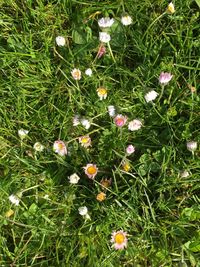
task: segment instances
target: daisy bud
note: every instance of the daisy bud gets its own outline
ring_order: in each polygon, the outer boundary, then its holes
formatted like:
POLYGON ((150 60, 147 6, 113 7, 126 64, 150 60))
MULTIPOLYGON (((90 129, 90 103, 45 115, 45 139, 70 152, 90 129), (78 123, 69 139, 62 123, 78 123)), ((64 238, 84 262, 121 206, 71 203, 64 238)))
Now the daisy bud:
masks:
POLYGON ((191 142, 187 142, 187 149, 192 152, 194 152, 197 148, 197 142, 193 141, 189 141, 191 142))
POLYGON ((152 101, 156 99, 158 95, 158 93, 156 91, 152 90, 146 94, 145 97, 144 97, 147 103, 152 101))
POLYGON ((65 46, 66 41, 64 37, 62 36, 57 36, 56 39, 56 44, 59 46, 65 46))
POLYGON ((111 38, 110 34, 109 34, 105 32, 99 32, 99 40, 104 43, 108 43, 111 39, 111 38))

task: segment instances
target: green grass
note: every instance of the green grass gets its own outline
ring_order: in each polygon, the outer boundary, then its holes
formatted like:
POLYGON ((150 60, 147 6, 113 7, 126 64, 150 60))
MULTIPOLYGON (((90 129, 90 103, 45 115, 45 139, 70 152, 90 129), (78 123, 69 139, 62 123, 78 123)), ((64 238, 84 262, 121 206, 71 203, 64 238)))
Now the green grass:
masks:
POLYGON ((0 4, 0 91, 1 95, 0 110, 0 238, 0 266, 61 266, 116 267, 120 266, 135 267, 172 267, 200 266, 200 194, 200 153, 199 146, 193 155, 186 147, 187 141, 193 140, 200 143, 199 128, 199 73, 200 69, 199 12, 198 2, 187 0, 175 2, 176 13, 170 15, 165 12, 168 2, 163 0, 86 1, 2 0, 0 4), (96 58, 99 45, 98 34, 98 19, 104 16, 114 17, 117 22, 111 29, 111 42, 112 56, 108 48, 106 54, 100 59, 96 58), (107 111, 108 105, 114 105, 119 113, 127 116, 129 121, 137 118, 143 121, 143 127, 139 130, 131 133, 126 126, 120 129, 115 126, 107 111), (146 103, 144 96, 149 90, 156 90, 160 95, 161 89, 158 80, 161 71, 173 73, 173 78, 165 88, 161 99, 157 98, 153 103, 146 103), (110 241, 113 230, 125 230, 128 234, 128 247, 124 250, 115 251, 110 241), (100 184, 101 178, 112 178, 112 184, 106 192, 106 200, 101 203, 96 200, 97 194, 102 190, 100 184), (53 142, 59 139, 66 141, 69 154, 65 157, 59 157, 53 150, 53 142), (82 167, 89 163, 97 164, 99 171, 93 182, 87 178, 82 167), (76 113, 91 120, 92 124, 89 130, 81 126, 74 127, 72 121, 76 113), (122 168, 126 147, 132 143, 136 148, 136 152, 126 158, 132 168, 129 172, 124 172, 122 168), (92 140, 92 147, 88 150, 80 146, 78 137, 89 134, 92 140), (100 86, 104 86, 109 90, 107 99, 100 101, 95 90, 100 86), (119 22, 124 10, 132 17, 133 23, 126 27, 119 22), (87 206, 91 220, 86 220, 77 212, 80 206, 87 206), (79 68, 82 72, 82 80, 74 81, 71 74, 72 68, 79 68), (22 194, 19 206, 13 205, 8 198, 11 194, 22 194), (66 47, 56 47, 55 38, 60 35, 66 37, 66 47), (68 177, 76 172, 81 178, 77 185, 70 184, 68 177), (34 142, 40 142, 46 147, 42 153, 35 152, 33 148, 34 142), (29 130, 28 136, 21 142, 17 131, 22 128, 29 130), (88 78, 83 72, 90 67, 94 74, 88 78), (180 173, 184 170, 188 170, 189 176, 182 179, 180 173), (195 91, 191 93, 191 86, 196 87, 195 91), (10 210, 14 211, 12 215, 6 214, 10 210))

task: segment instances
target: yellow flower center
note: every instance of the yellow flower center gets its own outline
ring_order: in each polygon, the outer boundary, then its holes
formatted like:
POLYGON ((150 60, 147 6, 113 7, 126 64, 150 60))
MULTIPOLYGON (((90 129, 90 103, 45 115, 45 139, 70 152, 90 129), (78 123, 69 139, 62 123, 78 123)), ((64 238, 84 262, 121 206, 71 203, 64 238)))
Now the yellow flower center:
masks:
POLYGON ((128 172, 130 169, 130 165, 127 163, 126 162, 123 166, 124 171, 128 172))
POLYGON ((123 233, 118 233, 116 234, 114 240, 115 238, 115 243, 120 244, 121 244, 125 241, 125 237, 123 233))
POLYGON ((97 171, 96 167, 95 166, 91 166, 87 168, 87 173, 91 175, 94 175, 97 171))
POLYGON ((61 143, 58 144, 58 149, 61 150, 64 148, 64 145, 61 143))
POLYGON ((83 142, 84 144, 89 142, 89 138, 87 137, 83 137, 81 140, 82 144, 83 142))
POLYGON ((99 94, 103 96, 107 94, 107 90, 105 88, 101 87, 102 88, 98 88, 97 91, 99 94))

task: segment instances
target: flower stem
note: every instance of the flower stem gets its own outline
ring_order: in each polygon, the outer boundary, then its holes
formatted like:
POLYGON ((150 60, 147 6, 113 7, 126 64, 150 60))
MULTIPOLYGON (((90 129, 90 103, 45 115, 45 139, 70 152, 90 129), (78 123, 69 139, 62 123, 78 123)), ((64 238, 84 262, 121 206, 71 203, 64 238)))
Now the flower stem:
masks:
POLYGON ((114 62, 115 63, 116 63, 112 50, 109 42, 107 43, 108 45, 109 51, 114 62))
POLYGON ((160 97, 159 95, 158 101, 158 103, 161 99, 163 95, 164 91, 164 85, 160 86, 162 87, 160 97))

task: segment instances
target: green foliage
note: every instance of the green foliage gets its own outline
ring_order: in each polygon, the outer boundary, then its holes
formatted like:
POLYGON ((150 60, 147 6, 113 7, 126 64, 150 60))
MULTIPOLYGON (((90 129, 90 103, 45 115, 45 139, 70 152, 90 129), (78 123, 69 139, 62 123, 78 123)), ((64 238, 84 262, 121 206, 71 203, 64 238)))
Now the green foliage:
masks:
POLYGON ((200 168, 199 153, 199 71, 199 1, 176 1, 174 15, 166 12, 168 2, 160 0, 95 1, 87 0, 82 1, 72 0, 61 1, 3 0, 0 4, 0 61, 1 65, 0 74, 0 184, 0 266, 80 266, 109 267, 128 266, 141 267, 156 266, 200 266, 200 241, 199 222, 200 218, 199 179, 200 168), (114 17, 115 21, 110 29, 106 29, 111 35, 110 44, 104 44, 107 52, 99 59, 97 55, 100 48, 98 19, 104 16, 114 17), (125 250, 115 251, 110 242, 112 231, 123 230, 127 232, 128 244, 125 250), (116 114, 123 114, 129 120, 124 127, 118 129, 108 113, 108 105, 115 105, 116 114), (67 145, 68 154, 63 158, 53 151, 53 142, 62 139, 67 145), (83 168, 89 163, 96 164, 99 170, 94 180, 88 179, 83 168), (162 90, 158 78, 162 71, 173 73, 173 78, 162 90), (88 119, 92 126, 87 130, 83 125, 73 126, 72 122, 75 115, 79 115, 81 119, 88 119), (134 131, 128 130, 127 123, 138 118, 142 123, 141 129, 134 131), (92 141, 90 148, 84 148, 79 142, 79 137, 89 135, 92 141), (152 102, 147 103, 144 97, 150 90, 154 90, 160 95, 152 102), (198 149, 193 153, 187 150, 186 143, 191 140, 198 141, 198 149), (108 92, 107 98, 100 101, 96 89, 104 86, 108 92), (121 24, 121 15, 129 14, 133 21, 128 27, 121 24), (70 72, 75 68, 79 68, 83 74, 81 80, 74 80, 70 72), (77 211, 82 206, 87 206, 90 219, 86 220, 77 211), (64 36, 67 43, 63 47, 57 46, 55 40, 57 36, 64 36), (78 184, 70 184, 68 177, 74 173, 80 176, 78 184), (112 179, 112 183, 107 190, 101 186, 102 179, 112 179), (29 131, 23 141, 18 135, 18 129, 25 129, 29 131), (131 144, 135 146, 135 152, 131 155, 126 155, 126 147, 131 144), (106 200, 97 202, 96 195, 102 191, 106 193, 106 200), (13 194, 19 198, 19 205, 12 204, 8 197, 13 194), (36 151, 33 147, 37 141, 45 146, 42 152, 36 151), (91 78, 84 73, 87 68, 91 68, 93 72, 91 78), (127 171, 123 168, 125 162, 131 168, 127 171), (182 175, 184 170, 189 172, 187 176, 182 175))

